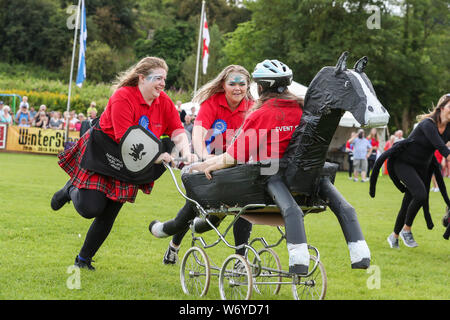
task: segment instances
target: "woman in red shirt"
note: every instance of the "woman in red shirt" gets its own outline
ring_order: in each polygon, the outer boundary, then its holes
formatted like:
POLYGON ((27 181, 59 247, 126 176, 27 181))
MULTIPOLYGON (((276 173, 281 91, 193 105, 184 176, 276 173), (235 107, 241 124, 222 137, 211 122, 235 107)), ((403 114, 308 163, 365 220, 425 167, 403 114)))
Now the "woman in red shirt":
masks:
MULTIPOLYGON (((139 125, 143 126, 157 137, 165 134, 169 135, 184 157, 194 160, 190 152, 188 140, 173 102, 163 91, 168 69, 167 65, 164 60, 154 57, 146 57, 124 73, 118 78, 115 90, 97 124, 89 131, 71 148, 58 155, 59 159, 58 165, 70 175, 70 179, 62 189, 55 193, 51 201, 52 210, 58 210, 72 199, 75 208, 80 215, 88 219, 95 218, 86 236, 84 244, 75 260, 75 266, 95 270, 91 264, 92 258, 108 235, 121 208, 125 202, 134 202, 139 189, 149 195, 155 182, 151 179, 142 184, 126 182, 116 176, 101 174, 88 169, 93 164, 104 165, 99 158, 86 159, 90 146, 96 146, 92 149, 102 148, 103 142, 118 146, 122 137, 131 126, 139 125), (94 137, 99 137, 104 140, 100 144, 94 145, 94 137)), ((154 163, 159 165, 162 161, 170 162, 172 157, 167 153, 162 153, 154 163)))
MULTIPOLYGON (((192 143, 195 153, 202 159, 207 159, 223 153, 231 143, 237 131, 241 126, 249 110, 254 103, 249 89, 250 81, 250 73, 240 65, 229 65, 217 77, 199 89, 192 102, 200 104, 200 110, 195 120, 192 137, 192 143)), ((148 228, 152 234, 158 237, 165 237, 174 235, 163 258, 164 264, 175 264, 178 259, 178 250, 184 236, 189 229, 189 221, 196 217, 196 213, 190 202, 186 201, 184 206, 173 220, 162 223, 154 220, 148 228)), ((243 219, 239 219, 234 226, 234 231, 236 246, 247 242, 251 231, 251 224, 243 219)), ((212 216, 208 219, 214 224, 219 224, 219 220, 216 216, 212 216)), ((244 255, 245 249, 237 250, 238 254, 244 255)))
MULTIPOLYGON (((245 120, 242 130, 237 138, 224 154, 213 158, 198 166, 193 166, 193 170, 204 171, 207 179, 213 179, 212 172, 223 168, 235 166, 239 162, 263 161, 270 159, 281 159, 289 143, 295 128, 299 125, 303 110, 303 100, 289 92, 287 86, 292 82, 292 71, 284 64, 276 60, 266 60, 256 66, 253 76, 254 81, 258 84, 259 100, 255 103, 254 110, 245 120)), ((295 274, 307 274, 310 259, 303 222, 303 214, 284 183, 281 175, 275 174, 268 179, 267 188, 268 193, 279 207, 285 223, 286 238, 289 255, 289 272, 295 274)))

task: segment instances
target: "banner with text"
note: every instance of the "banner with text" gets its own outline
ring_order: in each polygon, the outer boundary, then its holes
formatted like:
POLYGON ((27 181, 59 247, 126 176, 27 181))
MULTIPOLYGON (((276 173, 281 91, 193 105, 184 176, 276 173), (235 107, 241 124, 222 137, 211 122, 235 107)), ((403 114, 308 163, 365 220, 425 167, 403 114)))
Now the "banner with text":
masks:
POLYGON ((7 131, 8 126, 5 124, 0 124, 0 149, 5 149, 6 145, 6 141, 7 131))
MULTIPOLYGON (((65 132, 64 130, 44 129, 33 127, 28 127, 10 126, 8 129, 6 150, 11 151, 15 151, 50 154, 57 154, 64 150, 64 138, 65 132)), ((79 138, 79 131, 69 131, 69 135, 68 142, 76 142, 79 138)))

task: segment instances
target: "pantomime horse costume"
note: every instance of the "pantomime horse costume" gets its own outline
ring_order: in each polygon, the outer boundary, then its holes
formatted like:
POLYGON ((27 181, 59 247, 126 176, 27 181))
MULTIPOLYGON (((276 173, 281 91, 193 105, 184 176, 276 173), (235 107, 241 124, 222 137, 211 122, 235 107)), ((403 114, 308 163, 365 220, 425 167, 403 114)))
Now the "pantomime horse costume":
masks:
POLYGON ((289 145, 282 159, 268 163, 239 164, 235 167, 215 171, 212 180, 208 180, 203 173, 182 174, 182 180, 188 197, 193 199, 206 209, 216 209, 220 213, 224 208, 237 207, 244 207, 250 204, 265 204, 266 208, 249 209, 244 217, 251 221, 259 215, 277 214, 280 219, 282 211, 285 216, 293 206, 300 206, 303 214, 324 211, 328 205, 336 216, 339 222, 349 249, 352 268, 361 269, 369 268, 370 262, 370 252, 360 228, 355 209, 350 205, 333 185, 338 165, 326 162, 326 154, 332 138, 345 111, 350 111, 361 126, 375 127, 387 125, 390 116, 378 100, 370 81, 364 72, 368 59, 364 57, 358 60, 353 69, 347 69, 346 64, 348 53, 344 52, 334 67, 329 66, 321 69, 311 82, 306 93, 302 118, 293 135, 289 145), (281 175, 285 186, 273 185, 268 172, 274 172, 273 168, 280 169, 274 174, 281 175), (289 191, 290 195, 282 194, 289 191))
MULTIPOLYGON (((428 174, 424 181, 423 180, 427 193, 427 198, 422 207, 423 208, 424 216, 428 229, 432 230, 434 226, 429 209, 429 190, 433 174, 434 174, 441 194, 447 206, 446 213, 441 221, 446 229, 443 235, 444 239, 449 240, 450 236, 450 200, 448 196, 445 183, 441 171, 440 166, 434 155, 428 169, 428 174)), ((372 198, 374 198, 376 193, 376 187, 379 171, 384 162, 387 160, 387 167, 389 176, 400 192, 405 193, 407 190, 405 185, 401 182, 396 173, 394 166, 397 156, 407 147, 414 142, 414 139, 408 138, 395 143, 392 147, 381 155, 376 161, 370 179, 370 188, 369 193, 372 198)))

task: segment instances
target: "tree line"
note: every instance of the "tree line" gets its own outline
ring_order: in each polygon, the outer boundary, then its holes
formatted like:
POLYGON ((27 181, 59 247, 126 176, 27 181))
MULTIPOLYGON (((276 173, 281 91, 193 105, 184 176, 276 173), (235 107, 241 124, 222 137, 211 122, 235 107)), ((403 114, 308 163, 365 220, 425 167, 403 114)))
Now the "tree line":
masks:
MULTIPOLYGON (((241 64, 251 72, 256 64, 265 58, 282 60, 293 69, 295 80, 307 86, 322 66, 335 64, 342 51, 350 51, 350 63, 366 55, 369 59, 366 72, 372 81, 379 98, 391 114, 390 128, 411 131, 416 115, 429 110, 441 95, 449 91, 450 83, 448 54, 450 39, 449 5, 447 0, 302 0, 256 0, 250 1, 206 0, 206 12, 211 40, 207 75, 200 74, 199 83, 205 83, 214 77, 227 64, 241 64)), ((86 58, 88 82, 110 82, 118 72, 122 71, 144 56, 153 55, 165 58, 169 66, 168 87, 192 91, 194 80, 201 0, 86 0, 88 37, 86 58)), ((63 82, 69 77, 73 32, 68 26, 76 0, 0 0, 0 59, 7 62, 36 64, 59 73, 63 82)))

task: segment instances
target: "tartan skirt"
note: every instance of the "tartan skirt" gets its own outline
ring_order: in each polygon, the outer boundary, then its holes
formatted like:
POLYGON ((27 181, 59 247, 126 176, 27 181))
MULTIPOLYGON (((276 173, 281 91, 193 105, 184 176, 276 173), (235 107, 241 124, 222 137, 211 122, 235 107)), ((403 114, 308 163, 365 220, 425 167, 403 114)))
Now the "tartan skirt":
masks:
POLYGON ((154 184, 154 182, 148 183, 148 184, 136 185, 121 181, 112 177, 106 176, 81 168, 80 165, 82 158, 86 149, 87 142, 90 136, 90 131, 88 131, 70 148, 58 154, 59 161, 58 162, 59 166, 70 176, 72 185, 80 189, 86 189, 97 190, 104 193, 111 200, 123 203, 126 202, 134 202, 137 195, 138 189, 142 190, 146 194, 150 194, 154 184))

